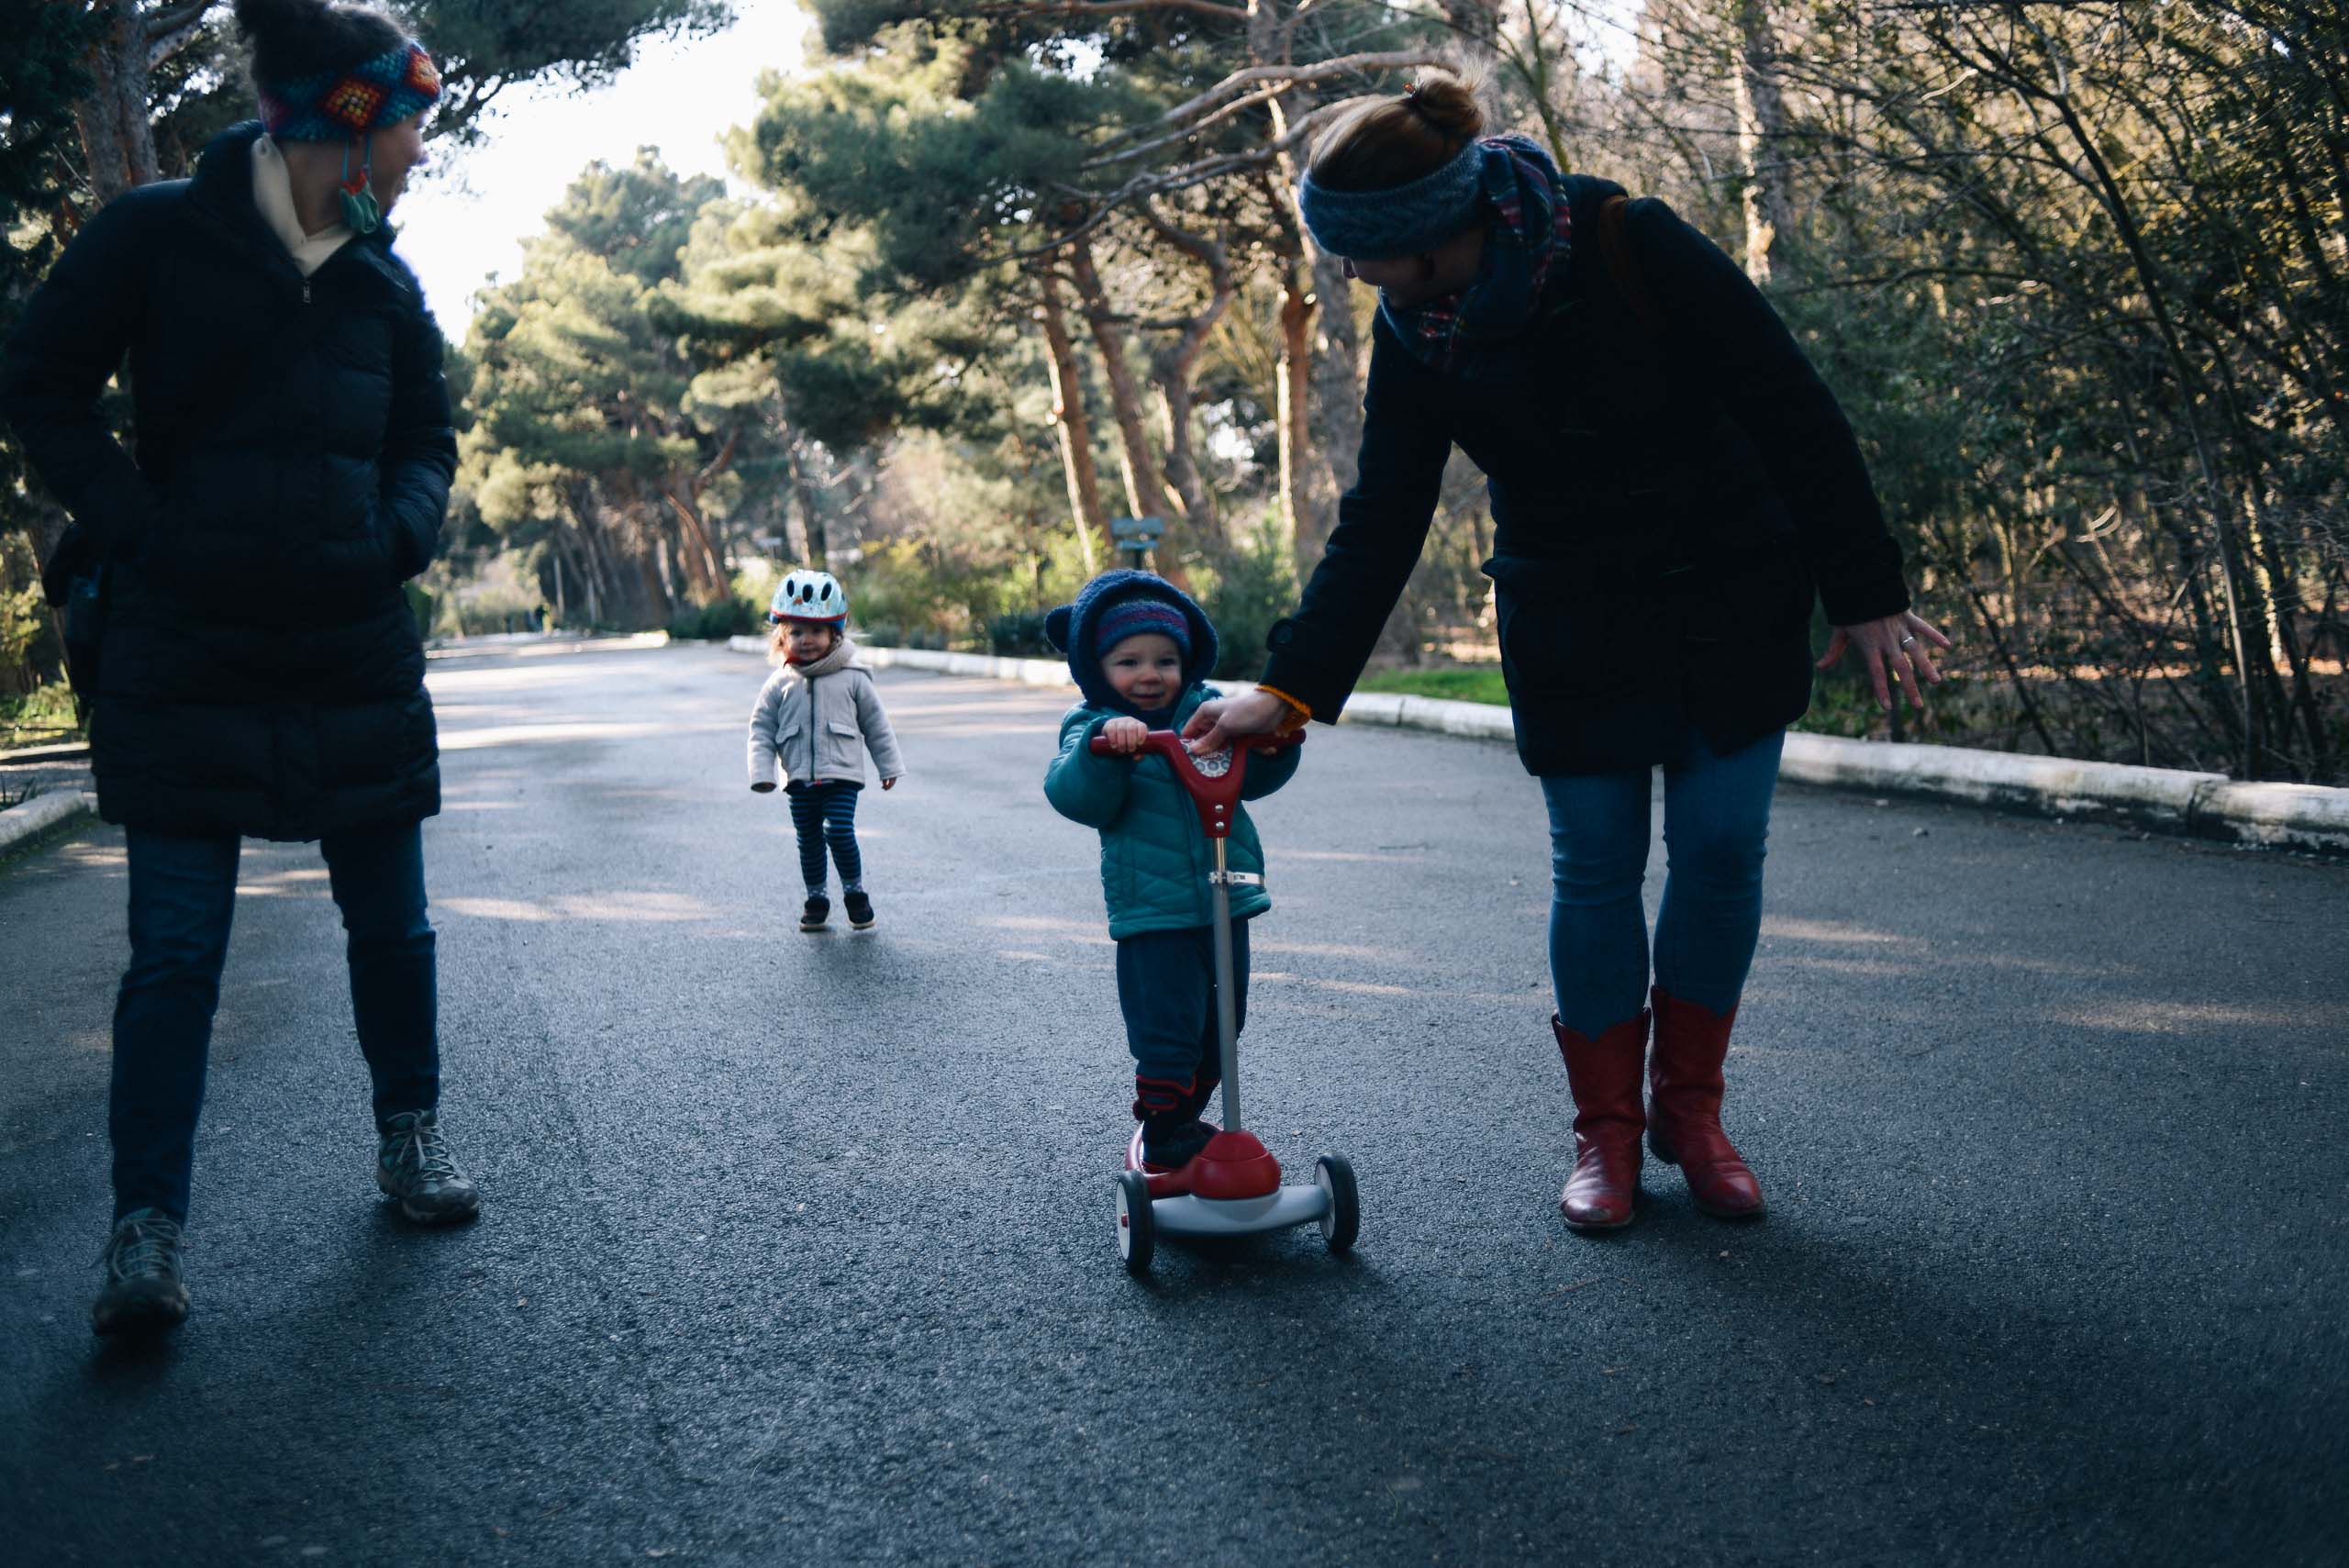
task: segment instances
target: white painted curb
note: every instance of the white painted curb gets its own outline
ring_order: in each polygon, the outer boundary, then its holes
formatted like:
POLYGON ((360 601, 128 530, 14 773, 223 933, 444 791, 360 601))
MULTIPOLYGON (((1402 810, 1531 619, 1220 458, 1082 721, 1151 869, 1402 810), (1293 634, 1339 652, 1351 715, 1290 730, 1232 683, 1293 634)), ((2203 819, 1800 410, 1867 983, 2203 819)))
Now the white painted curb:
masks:
MULTIPOLYGON (((2349 854, 2349 789, 2281 783, 2237 783, 2221 774, 2067 760, 1930 744, 1884 743, 1797 732, 1787 735, 1780 777, 1805 784, 1955 801, 2035 815, 2116 821, 2269 847, 2349 854)), ((1357 693, 1349 699, 1341 721, 1419 729, 1483 740, 1514 740, 1511 710, 1499 706, 1392 694, 1357 693)), ((874 668, 905 668, 1074 689, 1064 662, 928 651, 866 647, 860 655, 874 668)), ((740 651, 764 653, 764 639, 739 636, 729 646, 740 651)), ((1227 691, 1253 689, 1248 683, 1218 682, 1227 691)))
POLYGON ((82 812, 95 812, 98 806, 95 795, 87 791, 65 790, 37 795, 30 800, 0 812, 0 852, 5 851, 82 812))

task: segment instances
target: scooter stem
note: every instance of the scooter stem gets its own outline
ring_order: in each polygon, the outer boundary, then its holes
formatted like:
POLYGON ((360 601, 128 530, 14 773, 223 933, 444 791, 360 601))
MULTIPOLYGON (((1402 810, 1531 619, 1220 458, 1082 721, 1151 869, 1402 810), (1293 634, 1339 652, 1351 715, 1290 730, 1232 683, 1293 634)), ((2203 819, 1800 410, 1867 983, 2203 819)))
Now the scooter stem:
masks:
POLYGON ((1236 1039, 1232 935, 1227 863, 1227 839, 1219 836, 1212 839, 1215 870, 1212 893, 1217 1013, 1221 1067, 1221 1101, 1225 1130, 1235 1132, 1242 1129, 1236 1039))

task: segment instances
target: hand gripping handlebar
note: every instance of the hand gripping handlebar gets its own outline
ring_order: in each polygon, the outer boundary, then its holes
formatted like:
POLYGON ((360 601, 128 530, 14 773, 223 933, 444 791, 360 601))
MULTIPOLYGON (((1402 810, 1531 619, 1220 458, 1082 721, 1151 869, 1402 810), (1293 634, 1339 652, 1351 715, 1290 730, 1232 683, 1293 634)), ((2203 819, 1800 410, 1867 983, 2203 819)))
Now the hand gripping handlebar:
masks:
MULTIPOLYGON (((1251 751, 1271 752, 1287 749, 1305 741, 1304 731, 1249 738, 1234 748, 1197 756, 1190 752, 1177 731, 1154 729, 1147 737, 1142 751, 1154 752, 1165 758, 1176 779, 1191 796, 1205 832, 1211 839, 1228 838, 1243 782, 1246 755, 1251 751)), ((1090 749, 1096 755, 1119 755, 1097 733, 1091 739, 1090 749)))

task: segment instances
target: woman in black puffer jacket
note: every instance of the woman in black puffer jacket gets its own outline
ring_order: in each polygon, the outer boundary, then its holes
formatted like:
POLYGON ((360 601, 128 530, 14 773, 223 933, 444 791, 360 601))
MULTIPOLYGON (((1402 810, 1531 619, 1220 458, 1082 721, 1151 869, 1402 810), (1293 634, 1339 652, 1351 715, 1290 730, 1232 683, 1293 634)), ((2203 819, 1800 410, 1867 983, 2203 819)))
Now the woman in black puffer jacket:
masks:
POLYGON ((379 1183, 417 1219, 462 1218, 477 1200, 439 1140, 434 936, 426 917, 419 823, 440 809, 437 748, 421 645, 401 586, 432 559, 456 459, 438 329, 380 221, 421 155, 420 121, 440 90, 430 59, 384 15, 317 0, 239 0, 265 119, 231 128, 206 148, 194 177, 129 192, 88 223, 28 305, 0 363, 0 402, 35 469, 76 519, 71 551, 111 579, 91 732, 101 816, 128 830, 132 957, 116 1008, 112 1120, 117 1224, 95 1320, 101 1332, 170 1326, 185 1312, 176 1254, 209 1034, 230 922, 240 837, 320 840, 347 930, 356 1024, 374 1082, 379 1183), (135 415, 135 458, 107 429, 98 396, 126 359, 135 415))
POLYGON ((1544 787, 1553 839, 1552 967, 1558 1011, 1552 1023, 1575 1099, 1576 1158, 1560 1208, 1578 1230, 1630 1222, 1644 1134, 1659 1157, 1680 1165, 1698 1207, 1727 1218, 1759 1214, 1763 1194, 1719 1122, 1728 1039, 1758 935, 1765 837, 1783 735, 1809 702, 1813 599, 1835 627, 1822 666, 1859 647, 1887 705, 1889 676, 1916 702, 1944 637, 1915 615, 1857 446, 1836 403, 1766 302, 1727 257, 1663 205, 1592 178, 1563 175, 1524 138, 1479 139, 1483 117, 1465 85, 1432 75, 1402 97, 1369 101, 1322 137, 1298 199, 1317 242, 1380 290, 1357 480, 1297 614, 1275 626, 1261 692, 1202 708, 1190 723, 1196 747, 1339 714, 1419 556, 1454 445, 1486 474, 1493 507, 1498 636, 1521 759, 1544 787), (1653 768, 1664 767, 1668 874, 1652 955, 1642 898, 1653 768))

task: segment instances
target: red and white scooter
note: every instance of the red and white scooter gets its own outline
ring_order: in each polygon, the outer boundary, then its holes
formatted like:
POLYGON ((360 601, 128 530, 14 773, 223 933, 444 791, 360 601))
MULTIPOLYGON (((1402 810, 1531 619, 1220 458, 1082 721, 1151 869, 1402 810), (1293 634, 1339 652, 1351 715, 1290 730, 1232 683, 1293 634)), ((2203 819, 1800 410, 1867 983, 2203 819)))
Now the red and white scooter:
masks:
MULTIPOLYGON (((1316 1157, 1313 1184, 1283 1185, 1280 1164, 1256 1137, 1242 1128, 1236 1038, 1230 886, 1256 876, 1228 870, 1227 845, 1231 822, 1237 816, 1248 751, 1277 751, 1302 742, 1302 733, 1252 740, 1240 748, 1195 757, 1171 729, 1151 732, 1144 749, 1163 756, 1192 800, 1214 852, 1211 884, 1223 1124, 1198 1156, 1173 1172, 1144 1171, 1141 1129, 1136 1127, 1118 1184, 1118 1244, 1129 1273, 1147 1273, 1158 1237, 1194 1239, 1254 1235, 1314 1222, 1333 1253, 1350 1251, 1360 1232, 1356 1180, 1346 1159, 1329 1152, 1316 1157)), ((1093 751, 1111 755, 1111 748, 1096 736, 1093 751)))

